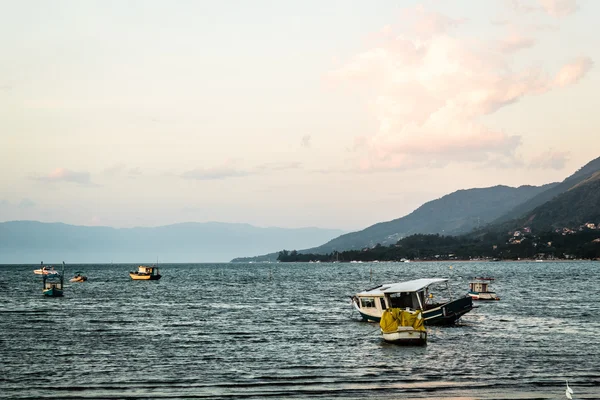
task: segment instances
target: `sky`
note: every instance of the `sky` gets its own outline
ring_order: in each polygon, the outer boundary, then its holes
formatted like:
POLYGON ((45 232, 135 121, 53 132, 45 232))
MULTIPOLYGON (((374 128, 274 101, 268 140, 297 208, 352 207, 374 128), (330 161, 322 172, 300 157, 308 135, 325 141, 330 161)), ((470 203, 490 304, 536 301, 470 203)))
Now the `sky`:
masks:
POLYGON ((354 1, 348 0, 256 1, 0 1, 0 221, 32 220, 94 226, 131 227, 214 221, 292 228, 309 226, 355 230, 406 215, 424 203, 460 189, 501 185, 539 185, 563 179, 600 154, 598 99, 600 91, 600 47, 600 2, 593 0, 504 0, 354 1))

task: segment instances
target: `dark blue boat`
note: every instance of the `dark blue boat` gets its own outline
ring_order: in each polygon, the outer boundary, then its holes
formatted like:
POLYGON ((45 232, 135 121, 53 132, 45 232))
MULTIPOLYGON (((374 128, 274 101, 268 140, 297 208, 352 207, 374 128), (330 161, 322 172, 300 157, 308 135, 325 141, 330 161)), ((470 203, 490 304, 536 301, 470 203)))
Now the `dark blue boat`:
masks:
POLYGON ((63 297, 64 277, 64 261, 63 263, 62 273, 58 274, 43 275, 43 295, 50 297, 63 297))

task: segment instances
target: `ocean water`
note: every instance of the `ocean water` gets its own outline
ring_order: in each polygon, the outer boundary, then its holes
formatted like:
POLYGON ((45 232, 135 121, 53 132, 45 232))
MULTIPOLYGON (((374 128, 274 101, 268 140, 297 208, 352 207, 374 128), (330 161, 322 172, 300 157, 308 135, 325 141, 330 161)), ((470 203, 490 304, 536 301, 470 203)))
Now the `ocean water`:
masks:
POLYGON ((132 398, 289 399, 418 399, 564 399, 567 378, 576 399, 600 399, 600 262, 446 262, 442 263, 306 264, 162 264, 160 281, 132 281, 127 274, 135 265, 67 265, 66 278, 81 270, 90 280, 66 285, 64 298, 44 298, 41 293, 41 277, 33 274, 34 265, 0 267, 0 398, 37 399, 43 398, 128 399, 132 398), (501 298, 500 302, 482 302, 455 327, 430 327, 427 347, 402 347, 383 342, 376 324, 362 322, 350 304, 350 295, 376 284, 428 277, 448 277, 455 295, 466 294, 470 276, 495 276, 494 288, 501 298))

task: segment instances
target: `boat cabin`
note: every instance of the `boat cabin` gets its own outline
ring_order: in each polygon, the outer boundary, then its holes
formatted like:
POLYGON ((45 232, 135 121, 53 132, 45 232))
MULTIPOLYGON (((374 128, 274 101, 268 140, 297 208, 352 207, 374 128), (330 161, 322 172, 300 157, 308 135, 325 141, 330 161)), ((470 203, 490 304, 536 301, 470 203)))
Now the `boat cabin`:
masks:
POLYGON ((138 269, 137 273, 140 274, 157 275, 159 274, 158 267, 150 266, 139 266, 138 269))
POLYGON ((419 279, 405 282, 381 285, 361 292, 356 295, 359 304, 359 308, 368 312, 376 310, 382 312, 388 308, 396 308, 414 310, 425 310, 436 306, 433 303, 433 296, 429 291, 429 286, 435 283, 447 282, 447 279, 434 278, 436 279, 419 279))
POLYGON ((488 292, 489 290, 488 291, 489 282, 479 281, 474 281, 469 284, 469 287, 470 291, 477 292, 488 292))
POLYGON ((47 290, 51 289, 63 291, 63 283, 62 279, 58 279, 46 278, 48 279, 44 279, 43 286, 43 290, 47 290))

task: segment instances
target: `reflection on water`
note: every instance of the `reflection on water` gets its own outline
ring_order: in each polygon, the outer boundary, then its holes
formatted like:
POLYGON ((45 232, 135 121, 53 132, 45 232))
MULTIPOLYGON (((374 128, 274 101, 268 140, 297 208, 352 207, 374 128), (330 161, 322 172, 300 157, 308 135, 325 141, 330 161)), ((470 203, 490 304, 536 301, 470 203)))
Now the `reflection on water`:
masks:
POLYGON ((135 265, 72 265, 66 275, 78 270, 89 277, 88 282, 67 284, 64 298, 44 298, 41 294, 41 279, 32 272, 35 266, 0 266, 0 329, 1 337, 0 396, 11 398, 292 398, 396 399, 415 398, 491 399, 563 399, 566 378, 578 398, 600 398, 600 289, 600 263, 498 263, 260 264, 163 264, 161 281, 131 281, 128 273, 135 265), (485 303, 464 317, 458 327, 430 327, 427 347, 400 347, 382 342, 377 325, 361 322, 350 305, 350 296, 374 284, 427 277, 451 277, 453 293, 466 293, 470 276, 495 276, 494 288, 502 301, 485 303))

